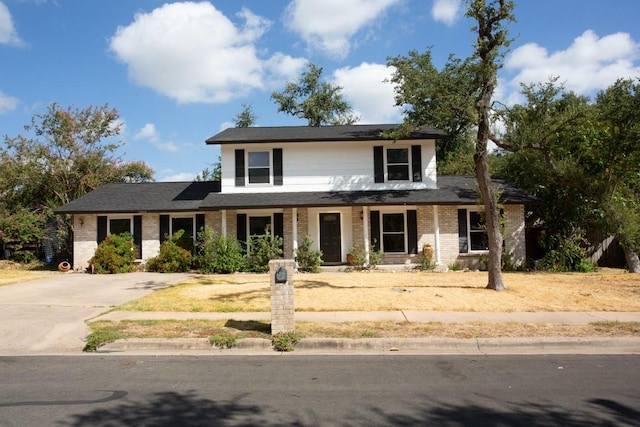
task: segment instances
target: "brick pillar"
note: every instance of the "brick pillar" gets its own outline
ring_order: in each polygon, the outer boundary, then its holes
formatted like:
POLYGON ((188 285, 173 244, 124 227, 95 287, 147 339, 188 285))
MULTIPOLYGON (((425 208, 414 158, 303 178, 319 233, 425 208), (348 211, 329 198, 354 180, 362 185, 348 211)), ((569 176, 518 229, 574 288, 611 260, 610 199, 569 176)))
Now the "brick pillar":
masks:
POLYGON ((271 331, 272 335, 282 332, 295 332, 294 311, 294 282, 293 278, 295 265, 295 261, 291 259, 278 259, 269 261, 269 265, 271 284, 271 331), (276 273, 281 267, 286 273, 286 280, 282 283, 276 280, 276 273))

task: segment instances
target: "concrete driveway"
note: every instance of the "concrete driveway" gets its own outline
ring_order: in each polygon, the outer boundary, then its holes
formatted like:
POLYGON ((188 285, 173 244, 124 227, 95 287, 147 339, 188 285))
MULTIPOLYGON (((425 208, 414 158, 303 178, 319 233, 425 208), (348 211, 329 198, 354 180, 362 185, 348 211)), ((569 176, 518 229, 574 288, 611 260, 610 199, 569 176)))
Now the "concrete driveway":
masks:
POLYGON ((0 355, 35 354, 58 354, 81 353, 85 338, 89 331, 85 321, 102 313, 112 307, 148 294, 154 291, 188 279, 194 274, 164 274, 147 272, 110 275, 92 275, 80 273, 56 273, 47 278, 4 286, 0 286, 0 355))

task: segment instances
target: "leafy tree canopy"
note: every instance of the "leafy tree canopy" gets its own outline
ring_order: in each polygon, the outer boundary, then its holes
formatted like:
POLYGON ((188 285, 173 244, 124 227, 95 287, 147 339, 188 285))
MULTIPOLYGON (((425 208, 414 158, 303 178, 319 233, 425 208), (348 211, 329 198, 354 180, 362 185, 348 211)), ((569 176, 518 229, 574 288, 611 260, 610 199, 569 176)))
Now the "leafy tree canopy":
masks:
MULTIPOLYGON (((115 154, 121 143, 114 141, 120 130, 117 111, 105 105, 100 107, 74 108, 62 108, 56 103, 49 105, 45 113, 34 115, 30 124, 25 126, 25 134, 14 137, 5 136, 4 143, 0 148, 0 214, 5 220, 1 226, 5 241, 15 241, 22 242, 33 237, 33 232, 22 235, 15 232, 22 227, 16 222, 5 219, 12 218, 18 220, 24 216, 17 213, 27 213, 34 223, 46 224, 53 218, 53 209, 79 197, 109 182, 140 182, 152 180, 153 170, 143 162, 125 161, 115 154)), ((68 218, 65 223, 67 232, 64 239, 70 248, 70 226, 68 218)))
POLYGON ((274 91, 271 96, 275 103, 279 106, 278 111, 307 120, 309 126, 340 125, 354 124, 359 119, 354 116, 352 107, 343 97, 341 87, 321 80, 323 69, 310 62, 307 69, 302 72, 297 82, 288 82, 282 91, 274 91))

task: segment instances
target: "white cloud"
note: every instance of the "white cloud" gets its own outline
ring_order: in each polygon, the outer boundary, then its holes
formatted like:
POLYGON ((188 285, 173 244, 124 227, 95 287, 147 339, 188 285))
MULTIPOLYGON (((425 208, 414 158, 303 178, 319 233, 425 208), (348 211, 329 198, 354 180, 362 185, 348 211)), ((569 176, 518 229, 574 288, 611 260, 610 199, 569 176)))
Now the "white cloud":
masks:
POLYGON ((163 151, 175 152, 179 150, 178 145, 171 141, 162 141, 156 129, 154 124, 150 123, 146 123, 143 127, 134 137, 134 140, 146 140, 153 144, 157 148, 163 151))
POLYGON ((456 22, 460 15, 461 0, 433 0, 433 6, 431 12, 433 19, 439 22, 441 22, 448 26, 452 26, 456 22))
POLYGON ((13 23, 13 20, 10 12, 6 5, 2 2, 0 2, 0 44, 4 44, 20 46, 24 43, 18 35, 13 23))
POLYGON ((596 91, 605 89, 619 78, 637 78, 640 74, 640 65, 636 62, 640 55, 640 43, 633 40, 628 33, 617 33, 600 37, 591 30, 587 30, 581 35, 565 50, 549 53, 545 48, 533 43, 526 44, 514 50, 505 61, 505 68, 518 74, 508 82, 509 90, 518 91, 520 83, 530 84, 547 82, 551 77, 558 77, 560 82, 564 84, 566 88, 579 94, 589 95, 596 91))
MULTIPOLYGON (((127 65, 130 78, 137 84, 148 87, 181 103, 222 103, 245 95, 253 89, 262 88, 266 64, 258 56, 254 43, 263 35, 270 25, 269 21, 254 14, 246 8, 237 14, 244 24, 237 26, 209 2, 179 2, 163 5, 148 13, 137 14, 131 24, 119 27, 110 41, 110 47, 118 59, 127 65)), ((289 57, 280 55, 281 62, 289 57)))
POLYGON ((347 67, 339 69, 334 72, 334 83, 342 87, 345 96, 354 108, 356 115, 360 117, 359 123, 365 124, 370 123, 396 123, 401 121, 401 110, 395 106, 393 85, 384 79, 390 79, 394 70, 386 65, 364 62, 356 67, 347 67))
POLYGON ((351 38, 361 29, 372 22, 388 8, 402 0, 293 0, 287 7, 284 15, 287 27, 294 32, 299 34, 311 47, 325 52, 332 56, 341 58, 346 56, 351 48, 351 38))
POLYGON ((16 98, 5 94, 1 91, 0 92, 0 114, 10 111, 14 110, 18 105, 20 101, 16 98))

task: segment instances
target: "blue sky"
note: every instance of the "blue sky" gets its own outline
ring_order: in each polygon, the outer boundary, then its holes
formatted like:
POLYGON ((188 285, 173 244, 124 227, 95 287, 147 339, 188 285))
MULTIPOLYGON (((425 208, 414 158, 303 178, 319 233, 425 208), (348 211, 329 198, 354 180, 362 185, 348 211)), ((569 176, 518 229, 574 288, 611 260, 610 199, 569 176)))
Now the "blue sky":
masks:
MULTIPOLYGON (((393 87, 384 81, 393 71, 386 67, 387 58, 432 47, 435 65, 442 66, 450 53, 463 58, 470 54, 474 37, 470 30, 472 22, 465 18, 463 0, 223 0, 196 2, 172 2, 153 0, 0 0, 0 135, 17 136, 35 113, 42 113, 51 102, 80 108, 108 104, 120 112, 122 149, 120 153, 127 160, 144 160, 154 169, 156 181, 190 180, 218 159, 218 147, 206 146, 204 140, 230 125, 244 103, 252 105, 259 126, 306 125, 304 121, 279 113, 269 94, 296 78, 309 60, 323 67, 325 79, 339 85, 363 123, 394 123, 403 120, 398 109, 393 107, 393 87)), ((619 78, 640 77, 640 2, 636 0, 516 0, 516 22, 508 28, 516 39, 506 57, 496 96, 505 103, 518 102, 519 83, 543 82, 556 75, 570 89, 591 97, 619 78)))

